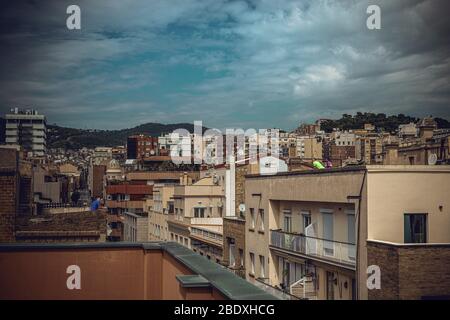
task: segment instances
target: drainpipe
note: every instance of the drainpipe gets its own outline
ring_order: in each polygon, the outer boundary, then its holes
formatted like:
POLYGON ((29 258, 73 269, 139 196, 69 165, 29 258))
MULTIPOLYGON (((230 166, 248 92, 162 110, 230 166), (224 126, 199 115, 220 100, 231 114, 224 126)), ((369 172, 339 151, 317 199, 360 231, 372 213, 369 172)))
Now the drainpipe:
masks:
POLYGON ((364 184, 365 184, 367 173, 367 168, 365 168, 363 177, 358 196, 349 196, 348 195, 347 200, 354 199, 358 200, 358 205, 356 215, 357 226, 356 237, 356 280, 356 296, 358 300, 359 298, 359 265, 360 249, 359 251, 360 241, 360 227, 361 223, 360 220, 361 216, 360 214, 361 206, 361 202, 364 184))

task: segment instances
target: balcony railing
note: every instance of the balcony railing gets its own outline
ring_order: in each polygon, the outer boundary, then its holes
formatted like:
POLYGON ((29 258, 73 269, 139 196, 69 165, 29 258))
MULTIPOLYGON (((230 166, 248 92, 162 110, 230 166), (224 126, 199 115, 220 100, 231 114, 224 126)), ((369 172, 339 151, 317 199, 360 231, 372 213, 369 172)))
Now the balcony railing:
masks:
POLYGON ((356 248, 355 244, 342 242, 307 236, 299 234, 289 233, 277 230, 271 230, 271 246, 282 249, 334 262, 337 262, 354 266, 356 259, 356 248))
POLYGON ((300 300, 300 298, 290 294, 284 291, 279 288, 272 286, 266 283, 263 279, 255 278, 250 278, 249 281, 251 283, 257 287, 274 296, 281 300, 300 300))

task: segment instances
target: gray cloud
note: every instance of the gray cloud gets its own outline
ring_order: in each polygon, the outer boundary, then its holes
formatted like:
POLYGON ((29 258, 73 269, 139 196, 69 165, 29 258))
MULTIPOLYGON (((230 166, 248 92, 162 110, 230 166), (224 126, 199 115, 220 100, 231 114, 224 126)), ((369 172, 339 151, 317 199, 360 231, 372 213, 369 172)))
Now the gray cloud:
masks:
POLYGON ((0 67, 0 113, 14 106, 34 106, 48 115, 50 121, 72 126, 89 126, 112 128, 131 126, 147 121, 172 122, 202 120, 208 125, 222 128, 226 126, 294 128, 299 121, 309 121, 319 117, 336 117, 343 113, 365 111, 449 117, 450 63, 450 20, 446 17, 450 4, 447 0, 411 0, 347 1, 317 0, 303 1, 271 0, 251 1, 183 0, 117 1, 78 1, 82 11, 82 31, 72 32, 65 29, 65 9, 70 3, 63 1, 18 1, 2 5, 0 16, 0 38, 2 49, 0 67), (365 26, 367 5, 378 3, 382 10, 382 30, 370 31, 365 26))

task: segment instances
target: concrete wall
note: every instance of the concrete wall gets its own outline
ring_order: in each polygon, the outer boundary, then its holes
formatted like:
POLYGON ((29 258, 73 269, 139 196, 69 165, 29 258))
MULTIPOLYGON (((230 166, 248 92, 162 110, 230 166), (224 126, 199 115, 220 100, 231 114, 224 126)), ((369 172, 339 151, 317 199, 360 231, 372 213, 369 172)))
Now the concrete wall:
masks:
POLYGON ((368 215, 368 230, 367 239, 379 240, 400 243, 404 243, 404 213, 424 213, 428 214, 427 223, 428 243, 450 243, 450 166, 444 166, 369 166, 367 182, 368 205, 367 209, 368 215))
POLYGON ((52 300, 67 299, 139 299, 173 299, 177 300, 186 299, 225 299, 223 295, 214 288, 182 288, 177 280, 176 275, 194 274, 193 272, 167 252, 159 250, 145 250, 138 248, 103 248, 75 249, 56 250, 48 249, 6 252, 0 250, 0 299, 48 299, 52 300), (65 284, 70 275, 65 271, 69 265, 78 265, 81 270, 81 290, 69 290, 65 284))

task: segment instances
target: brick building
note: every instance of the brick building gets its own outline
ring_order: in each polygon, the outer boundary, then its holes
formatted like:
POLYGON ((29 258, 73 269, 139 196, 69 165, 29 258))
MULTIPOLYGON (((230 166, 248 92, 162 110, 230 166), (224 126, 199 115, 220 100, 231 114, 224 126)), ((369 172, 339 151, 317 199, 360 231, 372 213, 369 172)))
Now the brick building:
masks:
POLYGON ((141 159, 153 156, 158 155, 158 138, 144 135, 136 135, 128 137, 127 142, 127 159, 141 159))
POLYGON ((245 219, 238 216, 231 217, 224 217, 223 222, 223 261, 226 266, 237 275, 241 277, 245 278, 245 263, 244 259, 245 255, 245 219))
POLYGON ((15 242, 15 220, 17 215, 29 215, 32 211, 32 185, 31 164, 20 159, 20 155, 16 148, 0 148, 0 242, 15 242))

